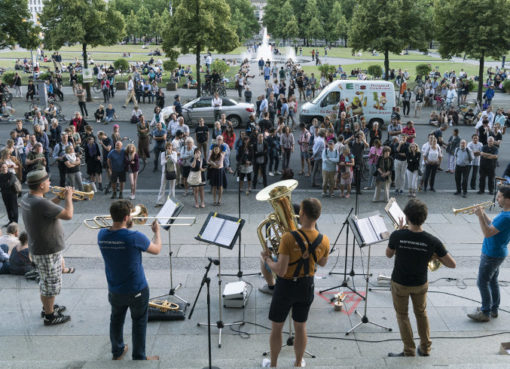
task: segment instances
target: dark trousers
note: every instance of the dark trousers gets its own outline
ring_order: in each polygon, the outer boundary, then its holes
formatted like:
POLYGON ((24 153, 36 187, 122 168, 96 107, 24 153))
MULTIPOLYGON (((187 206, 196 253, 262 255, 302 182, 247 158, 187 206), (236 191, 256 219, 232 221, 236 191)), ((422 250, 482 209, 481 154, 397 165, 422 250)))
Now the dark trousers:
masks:
POLYGON ((263 184, 264 187, 268 186, 267 185, 266 164, 267 163, 261 163, 263 164, 257 163, 256 162, 253 164, 254 170, 254 176, 252 184, 253 189, 255 189, 257 184, 258 178, 259 168, 262 174, 263 184))
POLYGON ((65 187, 66 177, 66 167, 63 161, 58 161, 59 179, 59 186, 61 187, 65 187))
POLYGON ((479 166, 476 166, 472 165, 471 168, 471 177, 470 186, 472 190, 475 190, 476 188, 476 184, 477 176, 479 172, 479 166))
POLYGON ((110 98, 109 89, 103 89, 102 92, 103 92, 104 102, 105 104, 109 102, 109 96, 110 98))
POLYGON ((283 158, 282 169, 286 169, 289 167, 290 161, 290 157, 292 152, 290 148, 284 148, 283 153, 283 158))
POLYGON ((455 179, 457 192, 460 193, 462 189, 462 193, 466 194, 467 192, 467 184, 470 170, 470 166, 469 165, 465 166, 462 166, 456 165, 455 170, 455 179))
POLYGON ((269 172, 275 172, 278 170, 279 160, 279 154, 276 150, 272 150, 271 152, 270 150, 269 157, 270 161, 269 162, 269 172))
POLYGON ((9 192, 6 191, 2 192, 2 198, 4 202, 9 221, 9 223, 14 222, 18 223, 18 209, 17 194, 13 192, 9 192))
POLYGON ((158 168, 158 160, 159 162, 161 152, 163 152, 166 150, 162 148, 154 148, 154 153, 155 157, 154 162, 154 170, 156 171, 158 168))
POLYGON ((437 164, 426 164, 424 178, 424 189, 426 190, 428 186, 429 182, 429 178, 430 180, 430 189, 434 189, 435 178, 438 166, 437 164))
POLYGON ((487 177, 488 185, 488 189, 491 194, 494 190, 494 186, 495 172, 494 168, 489 168, 485 166, 480 166, 480 170, 479 172, 480 176, 479 183, 479 191, 484 193, 485 189, 485 181, 487 177))
POLYGON ((146 332, 148 317, 149 288, 147 287, 141 291, 133 294, 117 294, 109 292, 108 297, 111 306, 110 329, 110 339, 112 347, 112 353, 114 358, 120 357, 124 349, 123 330, 126 313, 129 307, 132 321, 132 360, 146 360, 146 355, 145 350, 146 332))
POLYGON ((88 112, 86 106, 86 102, 79 102, 79 106, 81 111, 82 116, 88 116, 88 112))
POLYGON ((410 101, 402 101, 403 107, 403 114, 405 115, 409 115, 410 109, 410 101))

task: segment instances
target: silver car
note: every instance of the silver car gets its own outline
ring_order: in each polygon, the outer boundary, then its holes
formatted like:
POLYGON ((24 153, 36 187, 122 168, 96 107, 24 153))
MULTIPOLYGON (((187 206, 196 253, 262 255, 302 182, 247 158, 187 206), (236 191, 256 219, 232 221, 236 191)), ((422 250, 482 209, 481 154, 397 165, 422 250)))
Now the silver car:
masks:
MULTIPOLYGON (((212 106, 212 96, 202 96, 187 103, 182 106, 182 114, 185 120, 185 123, 191 126, 197 126, 199 118, 203 118, 207 125, 214 125, 214 109, 212 106)), ((255 113, 255 108, 253 104, 249 103, 238 102, 228 97, 222 97, 223 102, 222 104, 221 113, 226 115, 226 119, 230 121, 235 129, 236 128, 244 127, 249 120, 249 116, 255 113)), ((164 108, 161 113, 165 119, 171 114, 175 112, 173 104, 164 108)))

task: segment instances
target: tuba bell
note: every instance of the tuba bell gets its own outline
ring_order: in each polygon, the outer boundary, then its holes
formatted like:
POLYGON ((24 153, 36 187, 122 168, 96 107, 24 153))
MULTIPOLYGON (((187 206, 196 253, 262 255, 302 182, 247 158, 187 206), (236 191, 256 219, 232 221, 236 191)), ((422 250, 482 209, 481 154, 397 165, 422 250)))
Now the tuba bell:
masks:
POLYGON ((271 214, 258 225, 257 232, 259 239, 263 249, 270 252, 274 256, 278 256, 278 249, 282 235, 286 232, 294 231, 298 229, 297 218, 291 200, 291 192, 297 187, 298 183, 295 179, 280 181, 266 187, 257 193, 256 198, 259 201, 269 201, 275 211, 271 214))

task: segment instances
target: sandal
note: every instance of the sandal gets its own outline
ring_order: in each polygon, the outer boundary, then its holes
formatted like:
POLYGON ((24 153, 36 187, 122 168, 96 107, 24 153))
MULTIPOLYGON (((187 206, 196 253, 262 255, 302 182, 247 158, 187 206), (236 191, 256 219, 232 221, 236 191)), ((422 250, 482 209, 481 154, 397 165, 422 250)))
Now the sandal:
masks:
POLYGON ((64 274, 72 274, 74 273, 76 269, 73 267, 67 267, 62 270, 63 275, 64 274))
POLYGON ((200 207, 198 206, 200 205, 196 204, 193 206, 198 209, 200 207))
POLYGON ((205 204, 204 203, 200 205, 201 208, 205 208, 205 204))

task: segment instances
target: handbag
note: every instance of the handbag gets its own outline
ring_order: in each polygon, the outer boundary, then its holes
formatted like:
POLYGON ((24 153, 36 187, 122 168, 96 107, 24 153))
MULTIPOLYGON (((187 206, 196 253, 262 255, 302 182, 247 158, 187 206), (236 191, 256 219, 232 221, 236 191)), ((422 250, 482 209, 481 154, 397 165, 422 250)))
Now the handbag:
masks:
POLYGON ((13 174, 12 173, 13 178, 14 178, 12 186, 13 190, 18 194, 22 192, 22 187, 21 183, 17 177, 13 174))
POLYGON ((176 178, 176 172, 175 170, 173 171, 165 171, 165 176, 166 180, 175 180, 176 178))
POLYGON ((187 179, 188 184, 192 186, 197 186, 201 184, 202 183, 202 179, 201 172, 199 171, 190 171, 190 173, 187 179))

